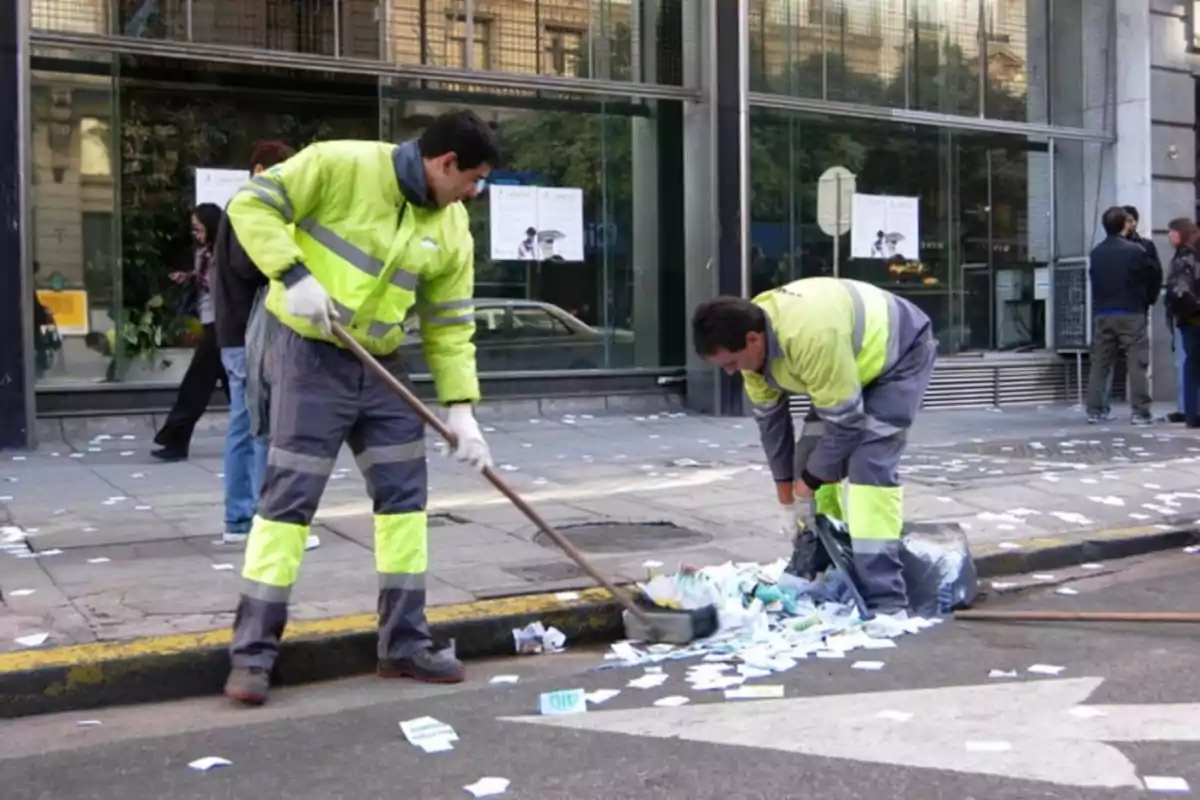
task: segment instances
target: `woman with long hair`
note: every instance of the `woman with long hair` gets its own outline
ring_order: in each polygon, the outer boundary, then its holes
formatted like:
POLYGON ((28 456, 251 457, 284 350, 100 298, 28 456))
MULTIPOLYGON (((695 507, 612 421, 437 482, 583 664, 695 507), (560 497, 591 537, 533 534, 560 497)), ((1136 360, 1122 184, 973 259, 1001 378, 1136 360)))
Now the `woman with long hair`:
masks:
POLYGON ((174 272, 169 275, 174 282, 188 287, 194 306, 190 311, 200 318, 202 334, 171 410, 154 440, 161 448, 152 452, 152 456, 163 461, 178 461, 187 459, 195 425, 205 411, 218 383, 227 384, 215 330, 215 309, 210 284, 213 250, 223 213, 219 206, 206 202, 195 207, 191 218, 191 229, 194 246, 193 269, 174 272))
POLYGON ((1200 428, 1200 254, 1196 251, 1200 239, 1200 230, 1191 219, 1182 217, 1173 220, 1168 224, 1170 242, 1177 250, 1172 258, 1165 286, 1164 303, 1168 317, 1179 333, 1175 345, 1183 349, 1182 371, 1176 376, 1181 384, 1180 409, 1188 428, 1200 428))

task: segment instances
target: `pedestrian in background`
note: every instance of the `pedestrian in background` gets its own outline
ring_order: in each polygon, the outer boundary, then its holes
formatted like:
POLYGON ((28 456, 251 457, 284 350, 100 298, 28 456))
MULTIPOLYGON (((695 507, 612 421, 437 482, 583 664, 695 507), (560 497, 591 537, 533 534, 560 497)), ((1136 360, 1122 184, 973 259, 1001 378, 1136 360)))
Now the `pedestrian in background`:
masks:
POLYGON ((218 384, 226 381, 215 330, 215 307, 210 286, 212 259, 217 233, 224 215, 220 207, 210 203, 197 205, 191 217, 191 230, 194 246, 192 270, 172 272, 170 276, 175 283, 188 286, 189 296, 186 311, 200 318, 202 333, 173 405, 163 425, 154 437, 154 442, 162 448, 151 452, 152 457, 168 462, 186 460, 195 426, 205 411, 218 384))
POLYGON ((1164 299, 1164 305, 1179 334, 1177 340, 1184 355, 1184 366, 1181 377, 1181 397, 1180 406, 1188 428, 1200 428, 1200 292, 1200 258, 1197 253, 1197 245, 1200 241, 1200 230, 1190 218, 1176 218, 1169 223, 1169 240, 1176 249, 1170 265, 1164 299))
POLYGON ((1107 237, 1090 252, 1090 269, 1093 317, 1093 335, 1089 384, 1088 422, 1094 424, 1110 419, 1106 396, 1109 381, 1118 359, 1123 355, 1128 368, 1132 410, 1131 424, 1144 425, 1152 423, 1148 370, 1149 365, 1148 310, 1156 301, 1162 285, 1162 272, 1151 265, 1146 249, 1127 237, 1131 218, 1123 208, 1114 206, 1103 212, 1102 223, 1107 237))
MULTIPOLYGON (((249 534, 266 466, 268 442, 266 436, 253 436, 246 398, 247 377, 246 330, 259 291, 268 285, 268 280, 243 249, 227 217, 223 215, 215 241, 212 286, 215 309, 215 328, 221 362, 227 375, 230 398, 229 420, 223 455, 225 525, 222 539, 225 544, 244 544, 249 534)), ((258 143, 251 156, 251 190, 275 191, 274 183, 265 189, 258 178, 265 170, 285 161, 296 152, 279 140, 258 143)))

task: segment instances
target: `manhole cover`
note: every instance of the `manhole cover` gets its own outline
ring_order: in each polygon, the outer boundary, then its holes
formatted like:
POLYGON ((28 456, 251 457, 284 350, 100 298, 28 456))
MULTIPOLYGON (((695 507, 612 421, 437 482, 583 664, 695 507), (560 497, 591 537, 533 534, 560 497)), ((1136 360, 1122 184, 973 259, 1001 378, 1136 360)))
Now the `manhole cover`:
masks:
POLYGON ((587 575, 582 569, 573 563, 559 562, 529 565, 517 567, 504 568, 503 571, 527 581, 536 582, 553 582, 577 579, 587 575))
MULTIPOLYGON (((586 523, 560 528, 560 532, 579 549, 586 552, 609 553, 650 551, 676 547, 687 547, 706 543, 712 540, 711 535, 681 527, 668 522, 601 522, 597 523, 586 523)), ((540 531, 533 539, 538 544, 549 549, 558 547, 540 531)))

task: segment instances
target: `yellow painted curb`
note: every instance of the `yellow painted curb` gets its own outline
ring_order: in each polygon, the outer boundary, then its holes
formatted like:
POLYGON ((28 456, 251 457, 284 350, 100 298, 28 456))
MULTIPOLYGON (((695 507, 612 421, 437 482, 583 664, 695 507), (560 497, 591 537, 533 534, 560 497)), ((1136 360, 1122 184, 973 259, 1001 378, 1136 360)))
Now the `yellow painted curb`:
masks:
MULTIPOLYGON (((1087 529, 1069 534, 1069 538, 1057 537, 1037 537, 1025 539, 1013 539, 1003 540, 1019 546, 1011 548, 1000 548, 997 543, 987 543, 972 547, 977 559, 981 556, 1027 553, 1084 543, 1088 541, 1102 540, 1128 539, 1171 532, 1152 525, 1144 525, 1119 528, 1087 529)), ((1172 530, 1182 530, 1187 526, 1171 526, 1172 530)))
MULTIPOLYGON (((225 647, 230 644, 231 634, 227 628, 192 634, 179 634, 147 637, 126 641, 73 645, 56 648, 0 653, 0 674, 63 666, 101 668, 103 663, 140 657, 172 655, 189 651, 225 647)), ((429 607, 427 615, 430 625, 453 623, 522 614, 544 614, 611 600, 610 593, 602 588, 577 591, 578 599, 564 600, 552 593, 504 597, 463 604, 429 607)), ((357 614, 348 616, 315 620, 298 620, 289 623, 284 640, 373 632, 377 625, 377 616, 373 614, 357 614)))

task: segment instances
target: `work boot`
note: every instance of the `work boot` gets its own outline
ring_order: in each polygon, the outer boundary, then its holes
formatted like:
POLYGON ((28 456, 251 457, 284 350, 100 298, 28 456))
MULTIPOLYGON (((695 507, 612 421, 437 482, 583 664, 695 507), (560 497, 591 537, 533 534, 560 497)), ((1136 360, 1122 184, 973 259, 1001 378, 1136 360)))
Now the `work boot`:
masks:
POLYGON ((378 676, 384 678, 408 678, 419 681, 434 683, 459 683, 465 679, 465 671, 461 662, 448 650, 437 650, 429 648, 417 652, 406 658, 380 660, 377 667, 378 676))
POLYGON ((265 703, 268 695, 270 680, 268 671, 260 667, 235 667, 231 669, 224 688, 224 694, 229 698, 245 704, 257 706, 265 703))
POLYGON ((157 460, 167 463, 186 461, 188 458, 188 449, 175 446, 165 446, 157 450, 151 451, 150 455, 157 460))
POLYGON ((1167 414, 1166 418, 1168 423, 1177 424, 1186 422, 1186 416, 1183 412, 1175 411, 1167 414))

